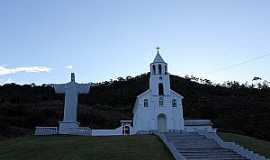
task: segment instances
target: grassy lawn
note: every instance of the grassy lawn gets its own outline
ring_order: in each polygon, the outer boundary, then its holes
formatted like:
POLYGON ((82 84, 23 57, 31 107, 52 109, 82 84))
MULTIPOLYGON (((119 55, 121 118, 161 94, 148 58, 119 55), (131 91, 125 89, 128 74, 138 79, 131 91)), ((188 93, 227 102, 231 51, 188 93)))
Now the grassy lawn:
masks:
POLYGON ((33 137, 35 136, 27 137, 23 137, 19 138, 0 141, 0 160, 125 160, 123 159, 132 160, 171 160, 173 159, 166 147, 163 144, 157 137, 149 135, 145 136, 107 137, 91 137, 69 136, 33 137))
POLYGON ((7 138, 0 136, 0 142, 7 139, 7 138))
POLYGON ((256 152, 256 153, 260 153, 260 154, 265 156, 269 158, 270 158, 270 142, 261 140, 254 138, 246 136, 229 133, 218 133, 224 141, 233 142, 234 142, 241 145, 242 146, 256 152))

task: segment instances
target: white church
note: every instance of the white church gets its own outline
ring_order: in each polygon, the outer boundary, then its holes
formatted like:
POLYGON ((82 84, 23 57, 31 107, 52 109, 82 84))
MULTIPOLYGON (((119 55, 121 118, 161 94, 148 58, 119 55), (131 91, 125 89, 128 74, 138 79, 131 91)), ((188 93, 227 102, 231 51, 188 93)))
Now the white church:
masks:
POLYGON ((90 84, 80 84, 75 82, 75 74, 71 73, 71 83, 53 85, 57 93, 65 93, 65 98, 64 117, 63 121, 59 121, 59 127, 36 127, 35 135, 69 134, 76 135, 101 136, 126 135, 139 134, 148 134, 154 132, 169 132, 194 131, 201 130, 215 132, 215 129, 213 129, 209 120, 184 120, 183 113, 183 108, 182 104, 183 96, 170 89, 170 75, 168 71, 168 65, 161 56, 159 52, 159 48, 157 48, 157 54, 150 66, 150 79, 149 84, 150 88, 146 91, 138 95, 133 110, 133 120, 120 120, 121 126, 115 129, 96 129, 85 127, 79 127, 79 123, 77 120, 77 115, 78 105, 77 101, 79 93, 88 93, 90 90, 90 84))
POLYGON ((149 84, 150 88, 146 91, 138 96, 137 97, 135 105, 133 109, 133 115, 134 113, 133 122, 133 127, 135 131, 163 131, 161 132, 177 130, 176 131, 184 130, 184 123, 182 102, 183 96, 170 89, 170 75, 168 72, 168 65, 163 59, 160 54, 158 49, 156 56, 154 60, 150 65, 150 80, 149 84))

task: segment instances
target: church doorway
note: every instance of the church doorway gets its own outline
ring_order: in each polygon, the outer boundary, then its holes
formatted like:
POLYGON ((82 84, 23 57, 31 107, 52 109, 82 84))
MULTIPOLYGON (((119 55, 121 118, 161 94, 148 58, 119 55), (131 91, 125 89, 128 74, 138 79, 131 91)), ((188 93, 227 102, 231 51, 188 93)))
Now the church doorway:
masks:
POLYGON ((131 127, 132 121, 130 120, 121 120, 120 123, 121 123, 122 131, 122 135, 130 135, 131 133, 131 127))
POLYGON ((157 118, 158 131, 161 132, 166 132, 167 130, 167 125, 166 118, 165 114, 159 114, 157 118))
POLYGON ((129 126, 125 126, 123 127, 122 128, 122 134, 125 135, 130 135, 130 127, 129 126))

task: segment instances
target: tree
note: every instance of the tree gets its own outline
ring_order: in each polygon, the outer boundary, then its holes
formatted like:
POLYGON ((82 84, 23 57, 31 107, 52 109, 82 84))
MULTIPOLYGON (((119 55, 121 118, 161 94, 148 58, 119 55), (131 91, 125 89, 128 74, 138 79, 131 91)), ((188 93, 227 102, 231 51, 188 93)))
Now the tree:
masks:
POLYGON ((262 89, 262 86, 264 86, 260 83, 257 84, 258 88, 258 89, 262 89))
POLYGON ((197 82, 199 81, 199 78, 198 78, 194 76, 192 74, 190 79, 197 82))
POLYGON ((265 80, 264 82, 263 80, 262 89, 268 89, 269 87, 269 82, 265 80))
POLYGON ((206 79, 204 79, 205 84, 211 86, 212 84, 212 82, 210 80, 206 79))
POLYGON ((252 81, 262 80, 262 78, 258 77, 254 77, 252 81))
POLYGON ((128 80, 132 79, 132 76, 128 76, 127 75, 126 80, 128 80))
POLYGON ((185 75, 184 79, 185 78, 186 80, 190 80, 192 79, 188 76, 190 75, 185 75))
POLYGON ((124 81, 126 80, 122 77, 118 77, 117 80, 120 81, 124 81))

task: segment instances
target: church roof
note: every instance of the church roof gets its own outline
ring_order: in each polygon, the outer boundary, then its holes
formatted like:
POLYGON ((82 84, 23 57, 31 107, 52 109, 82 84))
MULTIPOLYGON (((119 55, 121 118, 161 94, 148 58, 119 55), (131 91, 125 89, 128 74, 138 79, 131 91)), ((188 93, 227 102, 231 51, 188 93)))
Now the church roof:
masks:
POLYGON ((165 63, 165 62, 159 53, 158 52, 153 62, 154 63, 165 63))

